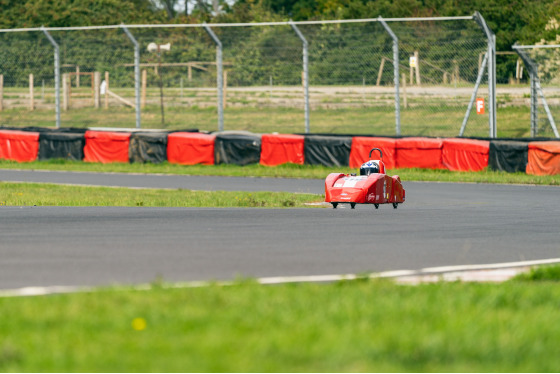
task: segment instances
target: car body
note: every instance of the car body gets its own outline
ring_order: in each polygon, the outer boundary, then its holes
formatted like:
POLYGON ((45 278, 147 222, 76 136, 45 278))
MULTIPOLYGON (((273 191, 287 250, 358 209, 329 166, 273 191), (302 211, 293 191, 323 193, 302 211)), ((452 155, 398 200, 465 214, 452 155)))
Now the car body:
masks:
POLYGON ((379 151, 381 158, 380 160, 370 160, 362 165, 360 169, 360 175, 353 174, 333 173, 329 174, 325 180, 325 201, 331 203, 333 208, 337 208, 338 204, 343 203, 350 204, 353 210, 356 204, 374 204, 376 209, 382 204, 392 204, 395 210, 400 203, 405 202, 405 191, 403 187, 399 176, 390 176, 385 173, 385 168, 382 158, 381 150, 375 148, 370 151, 370 155, 375 150, 379 151))

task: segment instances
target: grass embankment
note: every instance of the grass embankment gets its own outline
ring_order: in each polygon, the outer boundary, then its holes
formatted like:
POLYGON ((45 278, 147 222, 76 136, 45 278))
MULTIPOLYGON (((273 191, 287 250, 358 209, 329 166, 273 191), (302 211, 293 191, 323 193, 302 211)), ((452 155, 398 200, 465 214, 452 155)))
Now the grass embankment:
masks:
POLYGON ((0 370, 7 372, 336 372, 555 372, 560 365, 560 349, 557 344, 560 332, 558 301, 560 297, 559 270, 546 282, 511 281, 502 284, 440 283, 415 286, 400 286, 388 281, 372 280, 351 281, 328 284, 292 284, 264 287, 251 281, 240 281, 232 286, 174 289, 156 282, 149 291, 103 289, 96 292, 35 297, 0 299, 1 318, 0 323, 0 370))
MULTIPOLYGON (((255 164, 244 166, 239 166, 230 164, 210 165, 179 165, 166 162, 160 164, 120 163, 113 163, 107 164, 60 160, 38 161, 26 163, 19 163, 14 161, 0 160, 0 169, 50 170, 61 171, 108 172, 121 173, 145 173, 185 175, 202 175, 225 176, 288 178, 300 178, 323 179, 330 173, 336 172, 351 173, 360 171, 346 167, 333 167, 287 164, 271 167, 255 164)), ((477 172, 453 172, 446 170, 412 169, 392 169, 387 171, 389 175, 399 175, 404 183, 408 181, 429 181, 452 182, 483 183, 524 184, 549 185, 560 185, 560 175, 546 176, 535 176, 522 173, 510 173, 488 170, 477 172)))

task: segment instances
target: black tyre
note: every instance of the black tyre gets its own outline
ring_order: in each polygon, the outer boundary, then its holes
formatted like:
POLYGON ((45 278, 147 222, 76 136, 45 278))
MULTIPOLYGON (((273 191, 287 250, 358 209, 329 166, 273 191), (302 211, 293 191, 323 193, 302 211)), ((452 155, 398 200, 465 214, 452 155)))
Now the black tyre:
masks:
POLYGON ((351 209, 355 209, 356 203, 350 203, 351 207, 351 209))
POLYGON ((395 202, 394 204, 393 202, 393 208, 396 209, 397 209, 398 205, 399 204, 395 202))
POLYGON ((331 203, 333 207, 333 209, 336 209, 338 204, 339 203, 334 202, 332 203, 331 203))
POLYGON ((374 204, 375 208, 375 209, 379 209, 379 204, 374 204))

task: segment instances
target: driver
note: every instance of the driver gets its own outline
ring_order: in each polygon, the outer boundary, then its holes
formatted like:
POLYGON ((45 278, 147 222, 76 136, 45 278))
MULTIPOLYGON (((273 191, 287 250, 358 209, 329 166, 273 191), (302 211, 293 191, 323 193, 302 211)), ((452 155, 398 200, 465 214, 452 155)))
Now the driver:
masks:
POLYGON ((360 175, 364 175, 368 176, 371 174, 375 174, 379 173, 379 164, 373 161, 369 161, 365 163, 360 167, 360 175))

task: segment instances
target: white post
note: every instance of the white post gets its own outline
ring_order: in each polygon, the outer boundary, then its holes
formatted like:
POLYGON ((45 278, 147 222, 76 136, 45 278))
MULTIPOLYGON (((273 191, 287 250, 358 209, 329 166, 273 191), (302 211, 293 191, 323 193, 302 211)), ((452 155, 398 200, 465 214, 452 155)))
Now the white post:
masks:
POLYGON ((380 84, 382 77, 385 61, 385 57, 382 57, 380 66, 376 83, 376 86, 380 87, 380 84))
POLYGON ((227 77, 228 75, 227 70, 224 70, 223 73, 223 105, 225 109, 227 105, 227 77))
POLYGON ((29 74, 29 108, 32 112, 34 109, 34 79, 33 74, 29 74))
POLYGON ((414 54, 416 62, 416 68, 415 66, 416 74, 416 82, 419 87, 421 85, 421 81, 419 69, 419 52, 415 50, 414 54))
POLYGON ((100 72, 94 72, 94 106, 96 109, 100 108, 101 104, 100 89, 100 72))
POLYGON ((68 75, 69 74, 65 73, 62 75, 63 101, 63 110, 67 112, 69 105, 69 99, 68 80, 68 75))
POLYGON ((105 92, 104 105, 105 109, 108 109, 109 107, 109 72, 107 71, 105 71, 105 92))
POLYGON ((146 104, 146 100, 147 80, 147 71, 145 68, 143 71, 142 69, 141 82, 141 108, 144 108, 146 104))
POLYGON ((0 111, 4 110, 3 109, 3 91, 4 81, 4 77, 1 73, 0 75, 0 111))
POLYGON ((182 100, 183 96, 183 78, 181 75, 180 80, 180 97, 182 100))
POLYGON ((406 84, 406 74, 404 73, 402 73, 402 84, 403 100, 403 104, 405 109, 408 108, 407 101, 406 84))

